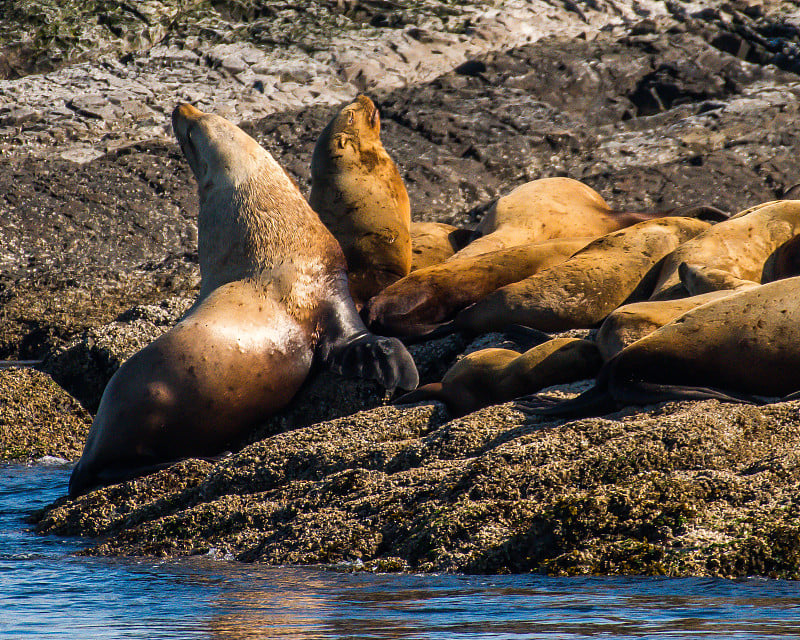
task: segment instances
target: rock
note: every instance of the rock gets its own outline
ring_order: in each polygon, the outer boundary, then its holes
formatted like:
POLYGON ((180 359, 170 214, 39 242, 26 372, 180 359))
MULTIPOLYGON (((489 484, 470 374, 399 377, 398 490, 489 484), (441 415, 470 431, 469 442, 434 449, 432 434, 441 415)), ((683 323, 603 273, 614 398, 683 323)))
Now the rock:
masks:
POLYGON ((4 399, 0 403, 0 460, 32 461, 47 455, 73 460, 79 457, 91 423, 91 417, 78 401, 69 395, 45 373, 29 368, 13 368, 0 368, 0 396, 4 399))
POLYGON ((705 402, 671 403, 636 414, 629 412, 561 424, 530 422, 510 404, 492 407, 449 423, 441 410, 426 406, 407 409, 380 408, 267 438, 216 464, 185 462, 145 478, 93 492, 73 502, 60 502, 39 515, 39 532, 101 536, 89 554, 188 555, 214 547, 241 560, 280 564, 362 562, 366 568, 393 565, 404 570, 487 572, 543 571, 561 575, 587 574, 704 575, 730 577, 758 575, 795 579, 800 575, 798 508, 800 420, 797 402, 761 408, 705 402))

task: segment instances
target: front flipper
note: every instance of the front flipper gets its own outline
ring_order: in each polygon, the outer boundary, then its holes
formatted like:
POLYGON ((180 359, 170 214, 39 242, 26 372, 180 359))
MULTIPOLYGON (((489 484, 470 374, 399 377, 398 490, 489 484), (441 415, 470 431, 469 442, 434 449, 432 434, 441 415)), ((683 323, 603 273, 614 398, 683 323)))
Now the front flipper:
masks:
POLYGON ((347 377, 355 377, 375 380, 391 391, 398 387, 408 390, 415 389, 419 381, 418 373, 413 359, 405 347, 398 339, 374 335, 365 331, 360 334, 350 335, 347 339, 332 345, 325 360, 330 370, 347 377))
POLYGON ((398 387, 408 390, 416 388, 419 378, 415 363, 406 348, 398 339, 374 335, 367 330, 350 297, 346 277, 342 271, 334 285, 334 292, 328 300, 327 308, 320 321, 320 339, 317 349, 317 357, 333 371, 344 376, 376 380, 391 392, 398 387))

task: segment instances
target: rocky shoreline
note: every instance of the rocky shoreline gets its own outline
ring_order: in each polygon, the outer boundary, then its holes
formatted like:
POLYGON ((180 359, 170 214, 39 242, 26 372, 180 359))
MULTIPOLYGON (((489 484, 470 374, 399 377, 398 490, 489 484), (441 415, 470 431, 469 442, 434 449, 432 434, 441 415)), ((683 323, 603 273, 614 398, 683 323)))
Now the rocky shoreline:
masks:
MULTIPOLYGON (((335 105, 367 89, 381 108, 384 144, 403 173, 415 218, 472 226, 492 199, 529 179, 561 174, 585 181, 619 209, 654 210, 702 202, 733 211, 778 197, 799 181, 800 13, 792 3, 589 3, 483 3, 424 2, 411 14, 383 2, 312 3, 317 13, 251 16, 190 3, 143 2, 154 12, 139 42, 112 37, 131 16, 111 16, 88 51, 80 34, 41 67, 17 67, 8 24, 0 37, 0 185, 0 358, 42 360, 36 369, 1 368, 0 459, 27 460, 47 455, 76 459, 104 385, 120 362, 168 328, 191 302, 197 287, 196 196, 188 167, 170 138, 165 114, 181 98, 246 122, 246 127, 308 191, 311 149, 335 105), (313 52, 253 36, 255 28, 293 18, 316 38, 313 52), (145 117, 108 93, 115 77, 123 91, 151 82, 145 117), (109 95, 103 104, 68 106, 53 86, 74 96, 109 95), (361 63, 360 75, 331 53, 347 49, 361 63), (211 54, 242 58, 244 69, 213 59, 211 54), (298 95, 318 83, 328 93, 298 95), (248 63, 244 51, 254 48, 261 56, 248 63), (413 41, 418 60, 402 48, 413 41)), ((148 555, 229 554, 242 561, 333 564, 375 570, 695 575, 800 577, 800 529, 796 524, 800 476, 800 416, 796 402, 754 407, 705 402, 667 403, 579 421, 541 422, 508 403, 453 420, 441 405, 391 408, 377 386, 321 374, 305 387, 287 410, 267 421, 244 450, 216 462, 188 460, 150 476, 57 504, 35 516, 39 532, 99 537, 88 553, 148 555)), ((471 343, 461 335, 412 348, 423 383, 437 380, 461 353, 506 339, 496 334, 471 343)), ((46 48, 35 36, 27 46, 46 48)))

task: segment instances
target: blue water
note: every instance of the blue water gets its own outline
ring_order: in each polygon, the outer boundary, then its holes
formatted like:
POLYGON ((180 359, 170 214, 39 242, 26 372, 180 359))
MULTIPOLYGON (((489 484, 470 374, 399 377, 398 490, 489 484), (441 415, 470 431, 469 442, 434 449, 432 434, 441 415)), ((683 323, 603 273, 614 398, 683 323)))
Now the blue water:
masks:
POLYGON ((85 542, 28 533, 23 515, 65 493, 69 471, 63 467, 40 465, 0 465, 0 638, 288 639, 327 638, 501 639, 654 638, 800 638, 800 583, 773 580, 556 578, 533 575, 516 576, 382 575, 246 565, 209 557, 175 561, 102 559, 71 557, 85 542))

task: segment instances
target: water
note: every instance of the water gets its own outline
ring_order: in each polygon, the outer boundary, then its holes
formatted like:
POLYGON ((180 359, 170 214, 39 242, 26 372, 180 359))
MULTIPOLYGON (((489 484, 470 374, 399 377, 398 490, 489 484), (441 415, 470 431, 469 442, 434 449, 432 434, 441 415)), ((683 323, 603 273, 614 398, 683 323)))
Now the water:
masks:
POLYGON ((386 638, 498 640, 604 638, 707 639, 800 637, 800 583, 757 579, 730 581, 713 579, 549 578, 542 576, 435 576, 350 574, 302 568, 274 568, 240 564, 207 557, 173 561, 78 558, 68 555, 86 543, 29 534, 22 519, 26 512, 50 501, 65 492, 69 470, 55 466, 0 465, 0 638, 124 638, 171 639, 216 638, 227 639, 386 638))

